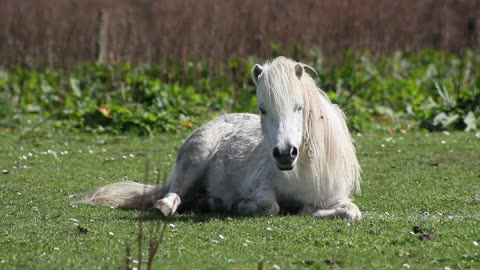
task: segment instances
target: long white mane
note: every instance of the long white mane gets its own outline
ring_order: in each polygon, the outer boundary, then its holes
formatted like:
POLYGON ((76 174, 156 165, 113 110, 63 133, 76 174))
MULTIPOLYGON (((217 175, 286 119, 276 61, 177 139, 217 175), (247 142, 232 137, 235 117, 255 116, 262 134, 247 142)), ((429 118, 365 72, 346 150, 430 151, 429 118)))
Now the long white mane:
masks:
MULTIPOLYGON (((303 135, 299 165, 310 167, 315 187, 323 194, 338 194, 338 188, 349 194, 351 190, 360 191, 360 178, 361 170, 355 155, 355 150, 345 120, 345 115, 341 109, 330 101, 326 95, 307 72, 303 72, 299 81, 295 72, 295 66, 299 63, 284 57, 279 57, 264 66, 264 71, 261 76, 270 92, 268 95, 275 95, 275 99, 279 105, 284 104, 286 99, 292 98, 292 95, 303 95, 304 104, 303 127, 303 135)), ((300 63, 303 67, 312 68, 304 64, 300 63)), ((299 174, 297 170, 290 173, 299 174)))

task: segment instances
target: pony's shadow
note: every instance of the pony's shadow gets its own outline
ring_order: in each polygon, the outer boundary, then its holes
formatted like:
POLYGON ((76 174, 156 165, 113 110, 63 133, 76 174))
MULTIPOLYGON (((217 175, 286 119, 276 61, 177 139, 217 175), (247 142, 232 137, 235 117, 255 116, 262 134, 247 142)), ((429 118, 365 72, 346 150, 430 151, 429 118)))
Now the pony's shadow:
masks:
MULTIPOLYGON (((119 219, 128 220, 137 220, 137 222, 140 218, 143 222, 156 222, 160 221, 165 222, 177 222, 200 223, 207 222, 213 220, 227 221, 232 220, 246 220, 256 218, 252 216, 244 216, 236 214, 230 213, 212 213, 193 211, 187 211, 179 213, 174 214, 173 216, 167 217, 157 210, 147 210, 142 212, 137 217, 127 216, 119 217, 119 219)), ((128 210, 122 210, 125 211, 130 211, 128 210)))
MULTIPOLYGON (((166 220, 174 222, 190 222, 199 223, 214 220, 247 220, 257 218, 254 216, 249 216, 237 214, 235 210, 223 212, 210 211, 209 208, 204 205, 200 204, 200 206, 188 203, 182 207, 179 207, 177 213, 172 216, 167 217, 159 210, 155 208, 151 208, 142 210, 141 211, 138 217, 122 217, 122 219, 138 220, 140 217, 144 222, 157 221, 164 221, 166 220)), ((282 198, 278 201, 280 208, 279 216, 297 215, 301 210, 303 205, 299 202, 295 200, 282 198)), ((125 211, 132 211, 127 209, 118 209, 125 211)))
MULTIPOLYGON (((182 210, 172 216, 166 217, 160 210, 153 208, 149 208, 151 209, 143 210, 140 212, 139 216, 135 217, 130 216, 126 217, 127 216, 120 217, 120 219, 133 220, 137 220, 141 219, 145 222, 165 221, 178 222, 188 222, 199 223, 206 222, 212 220, 228 221, 231 220, 245 220, 259 218, 255 216, 240 215, 233 212, 214 212, 196 209, 182 210)), ((292 207, 292 205, 288 205, 291 207, 281 207, 281 210, 279 214, 281 216, 297 215, 300 211, 299 205, 294 205, 297 207, 292 207)), ((132 211, 127 209, 118 209, 124 211, 132 211)))

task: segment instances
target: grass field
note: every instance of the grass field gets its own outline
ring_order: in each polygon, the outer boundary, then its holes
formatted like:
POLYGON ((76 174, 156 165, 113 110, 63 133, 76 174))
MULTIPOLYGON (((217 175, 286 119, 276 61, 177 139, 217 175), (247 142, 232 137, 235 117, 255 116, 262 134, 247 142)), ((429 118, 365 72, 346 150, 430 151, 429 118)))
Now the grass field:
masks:
MULTIPOLYGON (((473 133, 460 132, 446 133, 411 132, 394 134, 379 131, 353 135, 363 170, 362 193, 355 197, 365 219, 356 222, 334 219, 320 220, 305 216, 287 216, 254 218, 188 214, 178 215, 169 220, 166 234, 155 261, 154 269, 325 269, 329 268, 352 269, 480 269, 480 138, 473 133)), ((142 137, 123 135, 114 136, 79 133, 66 135, 35 119, 25 122, 22 129, 0 131, 0 202, 0 269, 125 269, 126 247, 130 246, 133 259, 137 259, 138 245, 138 212, 77 204, 69 195, 88 191, 98 186, 126 179, 143 181, 147 158, 150 164, 149 182, 154 182, 156 177, 164 181, 170 174, 177 149, 187 134, 170 134, 142 137)), ((151 213, 146 213, 144 225, 144 259, 147 255, 147 243, 153 229, 162 219, 151 213)))

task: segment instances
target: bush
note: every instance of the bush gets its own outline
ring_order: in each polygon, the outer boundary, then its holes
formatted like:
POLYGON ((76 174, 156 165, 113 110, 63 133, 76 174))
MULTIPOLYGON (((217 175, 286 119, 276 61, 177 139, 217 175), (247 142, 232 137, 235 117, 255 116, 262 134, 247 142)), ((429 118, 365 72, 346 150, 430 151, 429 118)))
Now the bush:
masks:
MULTIPOLYGON (((132 131, 142 134, 149 134, 153 132, 174 132, 179 129, 190 128, 217 114, 228 112, 257 112, 254 86, 250 79, 250 69, 257 61, 252 57, 245 60, 235 60, 212 67, 211 63, 189 62, 185 65, 172 61, 158 65, 141 65, 133 67, 129 64, 107 65, 82 65, 72 70, 35 70, 18 68, 0 71, 0 113, 2 117, 16 113, 35 113, 47 118, 61 120, 62 125, 72 128, 116 132, 132 131)), ((467 51, 460 55, 428 50, 413 54, 398 52, 387 55, 374 55, 368 52, 348 52, 343 62, 326 65, 320 52, 314 50, 306 53, 304 62, 311 65, 318 71, 318 75, 312 74, 334 102, 346 111, 350 127, 354 130, 365 130, 373 127, 402 128, 412 124, 431 130, 457 129, 462 130, 475 130, 479 126, 480 80, 475 74, 480 73, 480 57, 467 51)))

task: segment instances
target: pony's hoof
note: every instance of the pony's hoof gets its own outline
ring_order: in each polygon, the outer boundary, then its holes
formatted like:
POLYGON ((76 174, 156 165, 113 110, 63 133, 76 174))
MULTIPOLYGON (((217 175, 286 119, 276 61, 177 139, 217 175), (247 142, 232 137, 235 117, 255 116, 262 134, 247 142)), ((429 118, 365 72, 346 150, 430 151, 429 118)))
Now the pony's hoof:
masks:
POLYGON ((352 220, 360 220, 362 217, 361 213, 359 209, 355 204, 351 203, 350 203, 346 205, 343 205, 336 210, 337 211, 336 216, 340 217, 341 218, 352 220))
POLYGON ((335 207, 337 208, 331 209, 325 209, 317 210, 317 211, 313 213, 313 216, 317 218, 340 218, 352 220, 360 220, 362 217, 361 213, 359 209, 356 205, 352 203, 347 203, 349 204, 345 204, 335 207))
POLYGON ((173 215, 176 211, 181 202, 181 200, 179 196, 175 193, 168 193, 163 199, 159 200, 154 204, 153 208, 159 209, 166 217, 173 215))

